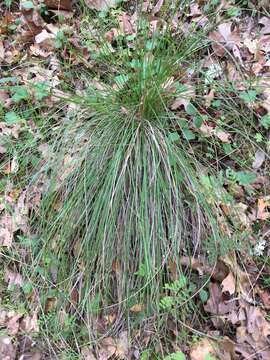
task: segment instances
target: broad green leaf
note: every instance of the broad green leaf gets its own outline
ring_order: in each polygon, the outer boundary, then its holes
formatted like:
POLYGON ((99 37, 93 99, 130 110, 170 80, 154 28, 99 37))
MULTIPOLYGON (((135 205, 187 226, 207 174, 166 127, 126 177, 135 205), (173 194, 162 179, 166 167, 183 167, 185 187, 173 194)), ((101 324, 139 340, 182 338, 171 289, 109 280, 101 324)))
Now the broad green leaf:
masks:
POLYGON ((8 124, 13 124, 19 122, 21 119, 19 115, 13 111, 11 111, 6 113, 4 118, 5 122, 10 123, 8 124))
POLYGON ((193 104, 191 104, 191 103, 187 105, 186 112, 188 115, 196 115, 198 112, 196 108, 193 104))
POLYGON ((185 140, 194 140, 196 137, 194 133, 190 130, 186 128, 182 129, 183 136, 187 139, 185 140))
POLYGON ((182 351, 178 351, 169 355, 165 356, 164 360, 186 360, 186 358, 183 352, 182 351))
POLYGON ((179 134, 176 132, 172 132, 174 133, 170 133, 169 136, 168 135, 170 141, 173 142, 178 141, 180 138, 179 134))
POLYGON ((236 179, 239 183, 241 185, 247 185, 251 184, 256 180, 257 176, 256 174, 251 172, 240 171, 235 173, 236 177, 236 179))
POLYGON ((24 101, 29 99, 30 95, 26 87, 22 86, 17 86, 13 88, 14 95, 12 96, 12 100, 16 102, 24 101))
POLYGON ((256 98, 257 94, 258 93, 254 90, 247 90, 249 91, 241 92, 239 96, 244 102, 249 103, 254 102, 256 98))
POLYGON ((24 1, 21 3, 21 7, 26 10, 29 10, 34 8, 34 5, 32 1, 24 1))
POLYGON ((209 297, 208 292, 206 290, 202 289, 199 293, 199 296, 202 302, 205 303, 206 303, 209 297))
POLYGON ((270 115, 266 115, 262 117, 260 121, 261 125, 266 129, 269 129, 270 125, 270 115))
POLYGON ((202 116, 198 115, 197 115, 193 117, 193 123, 196 128, 200 128, 202 124, 203 120, 202 116))
POLYGON ((44 81, 40 82, 39 82, 34 85, 35 89, 35 96, 37 100, 41 100, 49 95, 49 90, 50 90, 48 82, 44 81))

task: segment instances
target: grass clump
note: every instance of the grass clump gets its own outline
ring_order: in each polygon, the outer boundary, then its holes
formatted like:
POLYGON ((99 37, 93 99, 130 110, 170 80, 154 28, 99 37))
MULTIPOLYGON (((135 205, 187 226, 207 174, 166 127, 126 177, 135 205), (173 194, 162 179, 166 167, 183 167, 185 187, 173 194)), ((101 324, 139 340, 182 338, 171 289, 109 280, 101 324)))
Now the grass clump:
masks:
MULTIPOLYGON (((157 329, 162 327, 167 318, 173 318, 177 327, 192 319, 191 314, 195 308, 191 300, 200 293, 203 284, 192 284, 189 280, 190 273, 181 266, 181 256, 197 256, 203 248, 205 257, 209 249, 213 263, 227 238, 226 231, 220 229, 220 224, 226 221, 219 203, 231 201, 216 177, 211 175, 211 168, 205 171, 206 159, 203 151, 194 152, 190 144, 196 137, 196 125, 194 131, 190 130, 190 116, 196 117, 196 122, 204 121, 200 112, 200 97, 183 111, 171 111, 175 98, 190 99, 184 81, 188 72, 194 70, 197 55, 203 52, 206 44, 203 32, 199 30, 184 34, 161 28, 156 30, 149 36, 150 28, 138 22, 138 35, 131 45, 120 41, 115 44, 117 51, 105 50, 98 55, 102 57, 101 72, 98 79, 90 72, 81 91, 64 100, 66 114, 63 119, 50 123, 46 137, 50 137, 47 161, 42 163, 34 177, 34 183, 45 182, 46 192, 39 210, 33 217, 33 227, 40 239, 36 244, 34 265, 41 270, 37 278, 42 282, 44 277, 49 277, 57 299, 57 306, 75 315, 77 320, 83 325, 77 337, 89 341, 95 341, 106 332, 116 333, 127 327, 146 326, 148 320, 157 329), (109 320, 101 326, 98 321, 101 315, 109 320)), ((236 244, 226 244, 226 252, 236 244)))

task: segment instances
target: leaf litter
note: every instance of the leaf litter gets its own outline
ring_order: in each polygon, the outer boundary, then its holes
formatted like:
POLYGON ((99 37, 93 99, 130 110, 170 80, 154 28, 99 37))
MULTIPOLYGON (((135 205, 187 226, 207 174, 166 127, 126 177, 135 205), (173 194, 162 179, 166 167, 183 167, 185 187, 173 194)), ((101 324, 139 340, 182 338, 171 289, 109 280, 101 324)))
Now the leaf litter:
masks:
MULTIPOLYGON (((269 306, 269 296, 267 291, 261 289, 253 275, 247 274, 232 262, 220 259, 223 266, 222 270, 210 267, 200 259, 189 260, 182 256, 181 263, 200 275, 207 274, 212 276, 208 287, 209 298, 204 306, 204 312, 210 316, 212 326, 206 327, 206 335, 210 335, 214 332, 223 339, 216 341, 203 338, 190 347, 187 352, 192 360, 204 360, 207 356, 211 359, 219 356, 223 359, 270 359, 269 341, 270 329, 267 313, 269 306), (259 294, 261 301, 258 304, 253 293, 259 294)), ((47 106, 59 102, 50 92, 60 90, 61 81, 64 75, 62 64, 63 60, 75 66, 84 63, 83 59, 89 55, 80 39, 74 19, 75 15, 75 7, 70 0, 45 0, 45 4, 51 13, 61 15, 71 23, 67 26, 56 20, 43 20, 37 1, 30 2, 33 6, 28 7, 22 2, 21 7, 13 12, 6 11, 0 22, 0 66, 19 66, 12 74, 18 76, 20 86, 29 87, 30 95, 29 76, 33 84, 45 81, 49 83, 49 91, 45 93, 44 100, 47 106), (63 51, 57 52, 57 42, 61 36, 58 34, 64 34, 63 51), (44 65, 43 60, 48 61, 49 65, 44 65), (31 63, 30 68, 23 65, 31 63), (51 65, 56 59, 56 66, 51 65), (15 19, 20 19, 18 25, 15 19)), ((224 70, 239 91, 243 91, 242 99, 250 111, 257 111, 259 119, 270 112, 270 100, 269 83, 270 65, 268 57, 270 50, 270 17, 261 15, 257 22, 253 17, 237 16, 232 19, 222 20, 214 31, 210 32, 209 38, 213 52, 210 57, 203 59, 208 72, 207 83, 213 78, 221 79, 224 70), (259 88, 252 101, 244 72, 260 78, 255 80, 259 88)), ((11 250, 16 243, 18 231, 26 236, 31 236, 28 217, 31 210, 38 211, 44 187, 29 190, 17 189, 15 184, 10 183, 1 194, 0 211, 0 245, 11 250), (19 194, 14 199, 11 192, 19 194)), ((237 196, 245 196, 245 200, 236 205, 237 215, 243 228, 250 230, 258 223, 264 229, 270 216, 269 182, 267 188, 264 169, 267 165, 268 151, 257 150, 249 167, 263 180, 254 184, 259 193, 250 196, 244 184, 239 185, 237 196)), ((35 334, 39 332, 38 318, 40 313, 36 308, 29 316, 19 312, 0 309, 0 325, 8 334, 0 336, 0 353, 11 359, 15 359, 17 350, 14 339, 23 333, 35 334)), ((83 347, 81 353, 85 360, 119 358, 130 358, 131 350, 127 333, 122 331, 116 337, 106 337, 100 341, 99 350, 95 351, 91 348, 83 347)), ((134 14, 123 11, 115 17, 116 23, 106 34, 111 44, 119 34, 126 37, 136 35, 136 23, 134 14)), ((195 131, 206 137, 213 136, 222 146, 233 143, 230 132, 224 129, 219 129, 215 124, 205 120, 195 131)), ((1 121, 0 126, 1 137, 18 140, 25 129, 25 123, 11 114, 5 117, 14 121, 1 121)), ((190 103, 196 99, 196 90, 192 78, 185 79, 185 86, 188 90, 182 95, 177 95, 171 105, 173 111, 187 110, 190 103)), ((205 24, 209 21, 203 10, 204 1, 195 1, 188 8, 188 18, 195 22, 205 24)), ((6 268, 4 278, 7 287, 14 287, 22 288, 25 283, 22 276, 17 270, 6 268)), ((117 1, 85 0, 86 7, 99 12, 117 8, 117 1)), ((142 10, 153 17, 161 17, 165 2, 160 0, 155 2, 145 1, 142 10)), ((5 166, 2 176, 14 176, 20 172, 20 161, 14 153, 5 166)), ((73 154, 66 153, 63 162, 66 170, 59 172, 59 184, 73 169, 73 154)), ((5 89, 0 89, 0 100, 6 109, 10 109, 15 101, 10 91, 5 89)), ((211 88, 204 96, 206 109, 216 100, 217 90, 211 88)), ((130 307, 131 313, 143 313, 146 305, 138 303, 130 307)), ((227 11, 233 8, 232 1, 220 3, 220 9, 227 11)), ((50 155, 45 142, 40 150, 45 160, 50 155)), ((0 153, 3 157, 8 150, 1 142, 0 153)), ((190 29, 190 20, 183 24, 184 29, 190 29)), ((158 19, 153 19, 153 29, 158 25, 158 19)), ((232 217, 233 209, 227 209, 232 217)), ((24 101, 22 95, 18 102, 24 101)), ((38 98, 31 101, 38 103, 38 98)), ((265 120, 265 128, 269 126, 265 120)), ((36 357, 40 356, 37 350, 36 357)))

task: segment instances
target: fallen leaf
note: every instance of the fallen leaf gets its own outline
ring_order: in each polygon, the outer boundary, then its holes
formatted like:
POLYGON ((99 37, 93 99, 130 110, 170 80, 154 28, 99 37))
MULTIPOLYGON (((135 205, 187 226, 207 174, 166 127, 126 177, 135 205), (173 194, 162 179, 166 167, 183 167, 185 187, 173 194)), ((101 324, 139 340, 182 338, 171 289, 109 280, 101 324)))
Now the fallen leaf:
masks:
POLYGON ((12 343, 11 337, 10 337, 6 335, 0 335, 0 349, 1 359, 6 360, 15 360, 16 358, 16 348, 12 343))
POLYGON ((117 0, 85 0, 86 5, 90 8, 93 9, 100 11, 102 11, 106 10, 111 7, 115 6, 117 4, 117 0))
POLYGON ((215 357, 217 354, 217 350, 216 352, 215 347, 216 347, 213 342, 206 338, 204 338, 194 344, 191 349, 190 354, 190 359, 193 360, 204 360, 212 356, 215 357))
POLYGON ((9 287, 14 285, 20 287, 22 287, 24 283, 22 276, 16 271, 14 271, 10 269, 6 269, 5 272, 5 280, 8 284, 9 287))
POLYGON ((212 47, 215 52, 218 56, 222 56, 226 53, 226 48, 229 50, 234 50, 234 52, 236 52, 238 48, 236 47, 241 44, 241 39, 239 33, 240 32, 236 29, 232 31, 232 25, 231 21, 226 23, 220 24, 217 31, 212 32, 209 34, 209 38, 214 41, 213 42, 212 47))
POLYGON ((164 0, 158 0, 155 6, 152 11, 152 14, 155 15, 159 12, 164 2, 164 0))
POLYGON ((142 304, 136 304, 134 305, 130 308, 131 313, 132 312, 137 313, 143 311, 145 308, 146 307, 142 304))
POLYGON ((35 36, 35 42, 38 44, 44 43, 45 41, 47 42, 52 40, 55 39, 55 35, 51 33, 48 33, 47 30, 43 29, 40 33, 35 36))
POLYGON ((33 312, 35 313, 31 316, 25 316, 22 320, 20 324, 20 327, 24 332, 29 333, 38 333, 39 331, 38 319, 37 312, 33 312))
POLYGON ((126 14, 124 14, 119 16, 119 21, 120 25, 121 33, 127 35, 131 35, 135 32, 132 23, 131 18, 132 17, 126 14))
POLYGON ((82 359, 83 360, 96 360, 96 358, 93 353, 91 348, 84 346, 86 347, 83 347, 81 351, 82 359))
POLYGON ((252 165, 253 169, 259 169, 261 167, 265 160, 265 152, 260 150, 257 150, 255 154, 255 158, 252 165))
POLYGON ((222 292, 227 292, 231 295, 233 295, 235 292, 236 288, 235 279, 232 273, 230 272, 227 277, 223 280, 221 284, 223 288, 222 292))
POLYGON ((98 351, 98 359, 101 360, 107 360, 115 354, 117 348, 115 340, 111 337, 108 337, 103 339, 100 342, 100 348, 98 351))
POLYGON ((178 95, 172 104, 171 107, 172 110, 178 110, 182 105, 185 109, 185 111, 190 103, 191 99, 195 97, 195 91, 194 87, 190 84, 185 84, 185 86, 186 90, 182 92, 182 93, 178 95))
POLYGON ((129 351, 128 335, 127 331, 124 331, 120 333, 119 337, 116 341, 116 348, 115 355, 119 357, 121 359, 127 359, 129 351))
POLYGON ((218 139, 225 143, 231 142, 230 141, 229 139, 230 135, 230 134, 222 130, 216 129, 215 129, 213 133, 218 139))
POLYGON ((260 32, 265 35, 266 34, 270 34, 270 18, 265 16, 261 18, 258 23, 263 26, 260 32))
POLYGON ((190 6, 190 14, 189 12, 188 16, 194 17, 202 15, 202 12, 199 6, 200 5, 196 3, 192 3, 190 6))
POLYGON ((45 5, 50 9, 62 10, 71 11, 72 9, 72 5, 71 0, 44 0, 45 5))
POLYGON ((267 220, 269 217, 270 219, 270 212, 268 211, 268 207, 270 207, 270 196, 266 196, 266 197, 258 199, 257 212, 257 219, 262 220, 267 220))

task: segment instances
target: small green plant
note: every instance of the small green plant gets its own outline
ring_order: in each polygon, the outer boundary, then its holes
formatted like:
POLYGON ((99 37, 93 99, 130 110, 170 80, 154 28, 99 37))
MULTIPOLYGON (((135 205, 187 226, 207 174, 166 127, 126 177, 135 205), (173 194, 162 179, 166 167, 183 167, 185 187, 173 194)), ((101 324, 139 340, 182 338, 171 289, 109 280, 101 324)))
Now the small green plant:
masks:
POLYGON ((164 360, 186 360, 186 357, 183 352, 179 351, 172 353, 164 357, 164 360))

